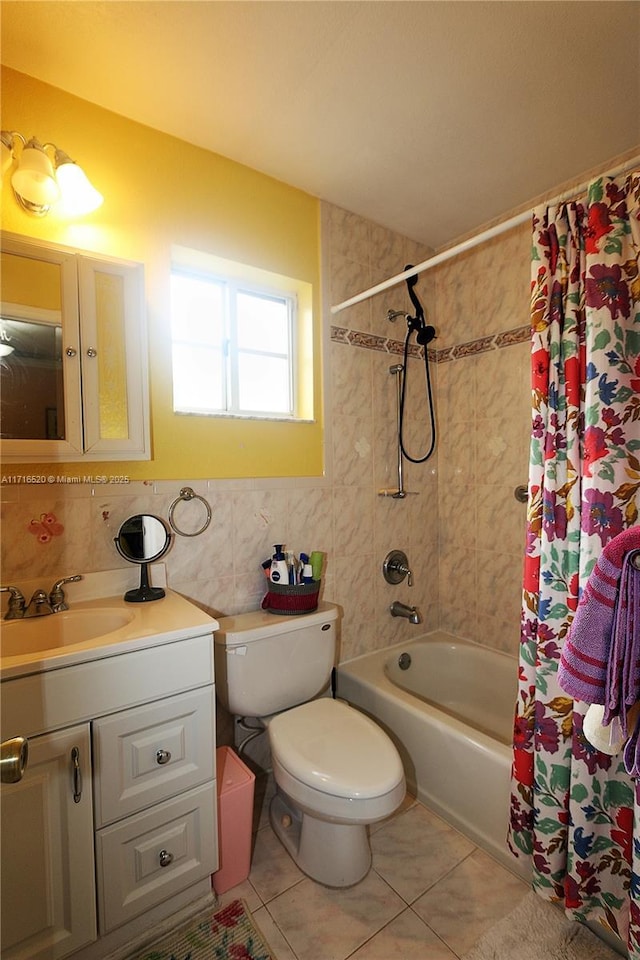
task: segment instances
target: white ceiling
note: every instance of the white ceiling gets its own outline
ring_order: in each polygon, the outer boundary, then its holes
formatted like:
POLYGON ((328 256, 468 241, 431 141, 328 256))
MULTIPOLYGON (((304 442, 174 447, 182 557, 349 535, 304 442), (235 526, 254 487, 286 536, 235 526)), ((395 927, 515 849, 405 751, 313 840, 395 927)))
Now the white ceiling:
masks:
POLYGON ((544 192, 640 144, 640 4, 634 0, 532 0, 331 0, 235 0, 105 0, 2 0, 1 62, 137 121, 232 158, 436 248, 525 203, 544 192))

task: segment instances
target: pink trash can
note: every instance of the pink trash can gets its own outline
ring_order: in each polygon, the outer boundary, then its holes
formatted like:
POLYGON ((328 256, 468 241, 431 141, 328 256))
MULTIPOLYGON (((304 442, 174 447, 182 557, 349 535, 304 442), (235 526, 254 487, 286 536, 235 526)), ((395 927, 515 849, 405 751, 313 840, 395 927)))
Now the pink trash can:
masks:
POLYGON ((250 870, 255 776, 229 746, 223 746, 216 749, 218 816, 218 832, 219 870, 212 875, 212 884, 217 894, 221 894, 248 878, 250 870))

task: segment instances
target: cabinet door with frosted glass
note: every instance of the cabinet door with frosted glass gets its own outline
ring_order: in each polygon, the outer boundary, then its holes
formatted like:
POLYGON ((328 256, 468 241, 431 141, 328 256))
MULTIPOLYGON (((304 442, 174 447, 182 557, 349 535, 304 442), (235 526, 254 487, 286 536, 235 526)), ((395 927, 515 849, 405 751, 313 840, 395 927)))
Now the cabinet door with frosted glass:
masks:
POLYGON ((142 459, 148 457, 148 397, 146 343, 144 322, 144 281, 142 264, 98 260, 83 255, 78 258, 82 354, 82 387, 85 458, 104 459, 142 459))

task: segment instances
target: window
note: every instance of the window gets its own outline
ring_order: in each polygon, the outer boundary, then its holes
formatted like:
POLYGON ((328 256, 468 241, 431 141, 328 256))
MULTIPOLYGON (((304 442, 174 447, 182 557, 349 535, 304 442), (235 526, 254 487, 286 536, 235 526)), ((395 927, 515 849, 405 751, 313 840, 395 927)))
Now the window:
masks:
POLYGON ((283 419, 304 418, 304 408, 298 388, 301 322, 296 282, 280 276, 211 258, 213 270, 174 263, 171 278, 171 306, 174 412, 191 414, 283 419))

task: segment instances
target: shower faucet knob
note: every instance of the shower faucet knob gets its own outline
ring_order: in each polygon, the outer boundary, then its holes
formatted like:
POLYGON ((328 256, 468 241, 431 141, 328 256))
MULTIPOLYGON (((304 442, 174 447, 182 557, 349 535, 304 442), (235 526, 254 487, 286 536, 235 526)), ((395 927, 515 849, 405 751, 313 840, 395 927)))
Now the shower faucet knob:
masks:
POLYGON ((402 550, 393 550, 388 554, 383 563, 383 575, 387 583, 396 585, 403 581, 405 577, 408 577, 408 587, 413 586, 413 575, 408 563, 407 555, 402 550))

